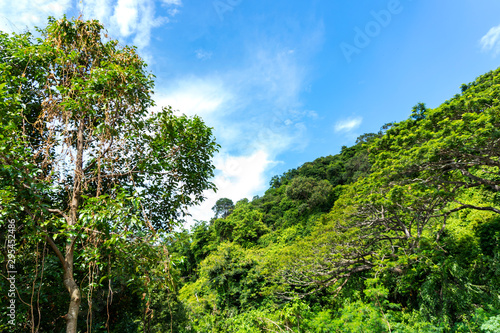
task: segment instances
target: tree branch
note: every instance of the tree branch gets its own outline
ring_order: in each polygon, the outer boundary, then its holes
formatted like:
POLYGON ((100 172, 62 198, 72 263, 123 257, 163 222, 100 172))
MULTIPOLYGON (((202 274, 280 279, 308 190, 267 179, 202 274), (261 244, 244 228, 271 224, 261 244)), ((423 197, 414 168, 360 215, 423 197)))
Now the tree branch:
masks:
POLYGON ((456 202, 463 206, 461 206, 457 208, 451 210, 447 213, 451 213, 459 211, 465 209, 472 209, 486 211, 490 211, 500 214, 500 209, 499 209, 492 207, 484 207, 467 204, 464 204, 458 201, 454 200, 456 202))
POLYGON ((48 235, 45 235, 46 239, 50 246, 53 250, 57 256, 61 263, 63 267, 64 271, 67 271, 66 262, 63 255, 57 246, 52 238, 48 235))
POLYGON ((48 209, 49 212, 58 214, 65 218, 66 221, 69 222, 69 218, 65 213, 58 209, 48 209))

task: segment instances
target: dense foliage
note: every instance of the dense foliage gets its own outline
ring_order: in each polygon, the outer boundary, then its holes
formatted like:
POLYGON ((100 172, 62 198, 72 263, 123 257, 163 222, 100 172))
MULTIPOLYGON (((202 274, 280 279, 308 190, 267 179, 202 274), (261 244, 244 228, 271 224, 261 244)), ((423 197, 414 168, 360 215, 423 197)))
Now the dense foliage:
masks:
POLYGON ((273 178, 270 187, 262 197, 238 201, 227 217, 217 212, 211 221, 198 223, 189 231, 178 232, 170 245, 171 252, 183 259, 178 265, 180 289, 178 299, 184 310, 180 332, 497 332, 500 327, 500 97, 500 69, 479 77, 474 83, 462 86, 462 92, 435 109, 428 109, 420 102, 405 121, 384 125, 380 133, 362 135, 354 146, 342 148, 340 154, 321 158, 273 178))
POLYGON ((67 321, 68 293, 67 277, 77 282, 81 299, 77 313, 79 331, 138 332, 500 332, 500 68, 461 86, 461 92, 435 109, 417 103, 407 120, 384 125, 379 133, 361 135, 353 147, 342 147, 339 154, 319 158, 271 179, 269 189, 261 196, 234 202, 224 197, 217 201, 211 221, 199 221, 189 230, 171 231, 191 203, 202 201, 202 190, 214 188, 209 181, 213 167, 209 160, 217 147, 209 129, 197 118, 175 117, 169 108, 150 116, 152 80, 132 48, 119 48, 115 41, 101 42, 101 27, 97 22, 51 21, 41 40, 28 35, 0 35, 0 123, 1 243, 6 242, 10 220, 16 220, 17 250, 16 258, 17 327, 9 326, 7 314, 9 251, 2 247, 4 262, 0 283, 2 304, 0 328, 12 331, 63 331, 67 321), (73 265, 71 277, 67 271, 69 260, 73 265))

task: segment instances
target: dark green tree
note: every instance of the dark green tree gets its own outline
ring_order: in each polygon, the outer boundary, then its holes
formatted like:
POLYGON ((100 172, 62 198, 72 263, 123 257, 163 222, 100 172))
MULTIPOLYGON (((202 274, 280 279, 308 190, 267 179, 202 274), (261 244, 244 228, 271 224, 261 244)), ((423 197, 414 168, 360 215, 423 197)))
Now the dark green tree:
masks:
POLYGON ((221 218, 226 218, 233 210, 235 206, 232 200, 227 198, 220 198, 212 208, 215 214, 214 218, 216 219, 221 218))

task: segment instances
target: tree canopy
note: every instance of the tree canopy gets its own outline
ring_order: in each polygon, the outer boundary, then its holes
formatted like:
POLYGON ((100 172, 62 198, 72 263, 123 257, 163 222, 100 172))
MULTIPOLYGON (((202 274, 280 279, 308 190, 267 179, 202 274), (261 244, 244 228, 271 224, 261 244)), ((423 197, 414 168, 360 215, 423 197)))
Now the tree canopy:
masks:
MULTIPOLYGON (((40 247, 46 242, 60 262, 63 274, 59 279, 69 293, 69 310, 65 316, 68 332, 76 332, 82 298, 78 270, 90 269, 91 281, 88 287, 89 313, 91 317, 91 290, 103 284, 92 281, 110 279, 118 272, 111 272, 114 260, 125 260, 119 252, 128 252, 135 266, 144 259, 153 263, 155 257, 168 262, 168 257, 161 255, 147 257, 153 253, 148 249, 161 239, 161 234, 175 227, 187 213, 187 207, 203 201, 203 191, 216 188, 209 180, 213 175, 212 157, 217 148, 211 130, 197 117, 178 116, 168 107, 152 113, 153 76, 147 72, 146 65, 133 47, 121 47, 116 40, 105 40, 103 27, 97 21, 63 20, 50 19, 47 27, 39 31, 41 38, 35 38, 29 33, 18 35, 0 34, 2 79, 1 90, 2 116, 0 159, 3 163, 0 172, 2 216, 18 221, 19 233, 28 245, 40 247)), ((25 320, 35 327, 36 319, 32 312, 25 320)))

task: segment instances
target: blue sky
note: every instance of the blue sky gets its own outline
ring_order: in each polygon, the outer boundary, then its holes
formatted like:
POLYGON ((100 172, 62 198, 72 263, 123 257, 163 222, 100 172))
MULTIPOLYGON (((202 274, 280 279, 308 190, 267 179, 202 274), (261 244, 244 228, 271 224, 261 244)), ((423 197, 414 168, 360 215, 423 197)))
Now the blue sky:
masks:
POLYGON ((208 220, 213 216, 211 208, 218 198, 227 197, 235 201, 263 194, 271 177, 319 157, 338 153, 342 145, 352 145, 360 134, 378 131, 384 123, 406 119, 414 105, 421 101, 433 108, 460 91, 459 86, 500 65, 500 2, 496 0, 440 0, 361 0, 353 1, 327 0, 309 1, 213 0, 199 1, 177 0, 47 0, 0 0, 0 30, 18 32, 45 24, 47 16, 78 16, 81 12, 84 18, 96 18, 102 21, 112 37, 124 44, 135 44, 157 78, 155 98, 159 105, 169 105, 183 113, 200 115, 214 130, 222 151, 215 157, 217 193, 208 193, 205 204, 192 209, 193 219, 208 220))

